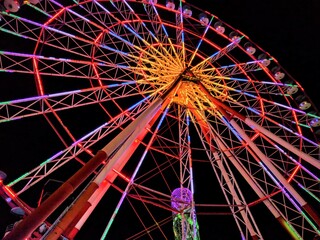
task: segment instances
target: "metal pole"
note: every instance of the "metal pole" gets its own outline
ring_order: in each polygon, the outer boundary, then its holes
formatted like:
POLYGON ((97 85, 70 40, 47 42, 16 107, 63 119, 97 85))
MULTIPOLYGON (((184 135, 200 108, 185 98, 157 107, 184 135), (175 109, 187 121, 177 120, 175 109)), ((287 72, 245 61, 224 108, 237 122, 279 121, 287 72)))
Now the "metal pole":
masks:
POLYGON ((235 116, 244 122, 250 127, 257 130, 261 133, 265 134, 266 136, 271 137, 276 141, 276 139, 285 147, 289 150, 295 151, 296 154, 311 164, 318 168, 320 167, 320 162, 309 155, 301 151, 288 143, 284 144, 283 140, 259 125, 253 121, 232 109, 221 102, 217 99, 213 97, 203 84, 199 82, 199 86, 213 103, 217 105, 217 107, 223 115, 230 123, 236 131, 240 134, 241 138, 247 142, 251 148, 259 157, 261 161, 276 177, 283 187, 280 187, 284 194, 287 194, 286 191, 290 192, 290 193, 296 200, 299 204, 313 219, 318 226, 320 226, 320 218, 317 213, 295 190, 290 184, 273 165, 272 163, 260 150, 251 140, 243 130, 230 115, 225 112, 228 111, 235 116))
POLYGON ((88 200, 88 208, 83 214, 82 213, 80 218, 71 223, 68 227, 63 233, 63 235, 67 237, 69 239, 73 239, 77 233, 89 217, 104 195, 108 190, 118 175, 117 171, 118 172, 121 172, 123 167, 124 167, 129 158, 135 150, 139 145, 141 141, 148 131, 145 128, 145 130, 134 142, 130 147, 123 158, 123 161, 115 167, 113 171, 109 172, 105 179, 99 187, 88 200))
MULTIPOLYGON (((242 204, 239 196, 231 182, 231 180, 228 174, 216 149, 215 150, 211 144, 210 145, 210 149, 213 153, 215 160, 228 187, 232 196, 233 196, 235 201, 237 205, 241 206, 244 204, 242 204)), ((208 143, 210 143, 212 137, 214 141, 215 140, 218 146, 222 151, 220 151, 226 154, 226 147, 222 148, 219 143, 221 143, 216 135, 211 131, 207 125, 207 123, 199 113, 193 109, 193 110, 190 111, 192 112, 199 123, 205 122, 205 124, 199 124, 201 130, 204 134, 204 138, 205 137, 208 143)), ((249 209, 242 211, 239 206, 240 213, 244 221, 246 226, 249 230, 252 239, 259 239, 258 235, 262 236, 259 230, 256 225, 255 225, 257 229, 255 230, 251 223, 249 218, 247 217, 248 213, 245 213, 245 211, 249 211, 249 209)), ((241 169, 236 168, 240 173, 241 169)), ((254 188, 254 182, 253 184, 252 188, 253 186, 254 188)), ((241 175, 244 176, 245 178, 245 175, 241 175)))
MULTIPOLYGON (((54 240, 59 238, 62 233, 66 230, 71 223, 75 217, 79 216, 79 212, 83 211, 85 206, 92 195, 99 187, 108 175, 119 162, 122 158, 125 153, 130 147, 147 126, 149 121, 150 121, 159 109, 162 100, 160 101, 158 100, 143 113, 134 121, 138 123, 134 126, 136 126, 133 131, 113 157, 109 161, 99 174, 95 178, 67 213, 47 237, 47 240, 54 240)), ((103 149, 106 151, 109 149, 105 148, 103 149)))
POLYGON ((206 88, 200 81, 199 83, 200 89, 202 89, 213 103, 218 106, 229 112, 244 122, 250 127, 255 130, 257 130, 281 145, 287 149, 303 159, 317 168, 320 169, 320 161, 316 159, 304 152, 295 147, 290 144, 261 126, 249 118, 244 116, 230 107, 226 105, 217 99, 212 97, 211 95, 206 88))
POLYGON ((101 151, 113 153, 117 148, 116 152, 106 165, 89 186, 87 190, 83 194, 77 201, 77 202, 70 210, 63 219, 53 230, 47 237, 48 240, 53 240, 58 238, 64 231, 69 230, 70 225, 75 219, 80 220, 81 216, 79 214, 80 210, 84 214, 88 209, 91 205, 88 201, 93 194, 97 190, 108 174, 112 172, 113 168, 121 163, 120 159, 123 159, 123 156, 125 156, 126 152, 138 137, 144 131, 148 124, 154 117, 165 100, 167 100, 168 95, 173 94, 179 87, 180 80, 183 78, 184 71, 177 78, 168 88, 162 95, 161 97, 157 99, 136 119, 116 137, 120 140, 122 140, 121 145, 116 142, 118 141, 112 141, 106 146, 101 151))
MULTIPOLYGON (((228 149, 226 145, 223 141, 218 135, 214 133, 208 128, 207 123, 197 111, 193 110, 192 112, 196 118, 204 135, 208 142, 210 142, 209 133, 213 139, 221 150, 244 178, 258 196, 269 210, 275 218, 282 226, 291 236, 295 240, 302 240, 302 238, 291 224, 284 219, 280 212, 273 204, 269 199, 267 195, 255 181, 248 173, 239 162, 236 158, 234 154, 228 149)), ((211 147, 213 151, 217 151, 216 150, 211 147)), ((254 237, 258 237, 255 234, 254 237)))
MULTIPOLYGON (((121 132, 108 144, 101 150, 85 165, 76 173, 61 186, 47 199, 37 208, 18 224, 9 234, 5 236, 3 240, 11 240, 24 239, 30 236, 38 226, 42 224, 49 215, 68 198, 81 183, 104 161, 130 137, 134 130, 138 128, 140 124, 139 121, 147 115, 148 116, 156 109, 160 106, 162 100, 158 98, 153 105, 153 109, 149 108, 127 127, 121 132)), ((93 194, 94 189, 98 188, 98 185, 90 188, 93 194)), ((112 162, 107 164, 108 168, 114 165, 114 162, 112 162)))

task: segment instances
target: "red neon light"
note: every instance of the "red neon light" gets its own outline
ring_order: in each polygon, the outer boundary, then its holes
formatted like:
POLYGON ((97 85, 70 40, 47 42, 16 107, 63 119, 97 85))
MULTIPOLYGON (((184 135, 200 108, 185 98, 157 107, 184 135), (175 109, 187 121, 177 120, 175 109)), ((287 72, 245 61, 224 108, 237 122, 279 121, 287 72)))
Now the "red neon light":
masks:
POLYGON ((295 169, 291 175, 288 180, 288 182, 292 182, 291 181, 296 174, 297 172, 300 168, 299 164, 295 169))
MULTIPOLYGON (((40 95, 44 95, 44 91, 42 82, 41 80, 36 57, 33 58, 33 63, 35 70, 37 85, 39 89, 40 95)), ((59 16, 65 9, 66 8, 63 8, 58 12, 43 25, 44 27, 47 26, 59 16)), ((38 40, 36 48, 38 47, 39 42, 38 40)), ((44 28, 42 28, 41 33, 42 34, 44 28)))
POLYGON ((100 86, 103 86, 99 73, 97 70, 97 69, 95 64, 92 64, 93 69, 96 76, 97 76, 98 80, 100 86))
POLYGON ((33 60, 33 64, 35 69, 36 77, 37 82, 39 87, 40 95, 44 95, 44 90, 42 85, 40 76, 37 62, 37 60, 34 56, 33 60))
POLYGON ((12 198, 16 198, 16 194, 14 192, 13 193, 11 189, 8 188, 10 187, 4 186, 5 190, 6 190, 8 195, 12 198))
MULTIPOLYGON (((92 154, 92 151, 89 149, 84 149, 85 151, 91 154, 92 154)), ((80 143, 76 144, 81 148, 83 148, 83 145, 80 143)))
POLYGON ((112 170, 115 172, 122 178, 128 182, 130 182, 130 179, 128 178, 124 175, 118 171, 114 169, 112 170))
POLYGON ((66 8, 63 8, 58 12, 50 19, 43 25, 47 26, 48 25, 60 15, 65 9, 66 8))
POLYGON ((95 45, 98 41, 98 39, 99 41, 102 36, 104 32, 101 32, 99 35, 94 41, 95 45))

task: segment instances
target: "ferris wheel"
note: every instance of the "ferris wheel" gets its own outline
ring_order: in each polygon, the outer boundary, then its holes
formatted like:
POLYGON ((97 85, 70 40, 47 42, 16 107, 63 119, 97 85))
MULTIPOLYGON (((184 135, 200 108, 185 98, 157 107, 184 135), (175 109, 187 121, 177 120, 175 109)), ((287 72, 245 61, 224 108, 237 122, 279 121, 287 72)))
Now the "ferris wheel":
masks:
POLYGON ((183 1, 163 0, 57 0, 27 1, 3 0, 0 25, 1 35, 0 58, 0 131, 3 137, 2 150, 5 154, 0 166, 0 195, 12 209, 20 209, 24 218, 8 232, 4 239, 73 239, 100 231, 101 239, 218 239, 219 234, 231 239, 270 239, 280 231, 289 239, 316 239, 320 234, 320 175, 320 114, 299 83, 290 76, 275 59, 242 33, 209 12, 183 1), (45 187, 52 178, 61 184, 48 196, 44 196, 45 187))

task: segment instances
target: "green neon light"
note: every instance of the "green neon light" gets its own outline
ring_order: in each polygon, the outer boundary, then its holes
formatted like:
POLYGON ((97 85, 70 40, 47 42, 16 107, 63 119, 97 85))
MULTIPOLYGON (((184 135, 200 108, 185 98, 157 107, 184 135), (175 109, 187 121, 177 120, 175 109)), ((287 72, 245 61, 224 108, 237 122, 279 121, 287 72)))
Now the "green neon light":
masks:
POLYGON ((294 239, 299 240, 303 240, 303 239, 292 226, 289 222, 285 221, 282 222, 284 222, 284 226, 288 231, 294 239))
POLYGON ((320 236, 320 231, 317 227, 306 214, 302 211, 301 212, 301 213, 312 227, 320 236))
MULTIPOLYGON (((11 103, 11 101, 3 101, 5 102, 0 102, 0 105, 6 105, 11 103)), ((1 54, 1 53, 0 52, 0 54, 1 54)))
POLYGON ((8 184, 6 185, 9 187, 10 187, 21 180, 25 177, 31 173, 29 172, 28 172, 24 174, 15 180, 11 182, 8 184))
POLYGON ((51 17, 51 15, 39 8, 32 4, 28 3, 25 5, 29 5, 28 6, 33 8, 35 10, 49 17, 51 17))
POLYGON ((307 128, 312 128, 310 126, 305 124, 300 123, 297 125, 307 128))
POLYGON ((315 195, 307 189, 302 187, 303 191, 304 190, 312 197, 320 203, 320 199, 315 195))
POLYGON ((184 213, 185 219, 182 215, 182 214, 178 213, 173 218, 173 225, 174 239, 177 240, 182 240, 183 234, 186 238, 184 239, 189 240, 200 240, 199 231, 199 226, 197 221, 194 222, 192 218, 189 216, 187 216, 186 217, 184 213), (184 224, 188 225, 190 227, 186 227, 186 230, 187 232, 182 233, 182 228, 181 230, 182 222, 183 220, 184 224), (196 225, 196 236, 194 236, 193 229, 194 224, 196 225))
POLYGON ((5 120, 0 120, 0 123, 3 123, 11 121, 10 119, 3 119, 5 120))
POLYGON ((111 226, 114 220, 115 219, 111 219, 110 222, 110 223, 107 227, 105 231, 103 233, 101 237, 101 240, 105 240, 108 232, 109 232, 111 226))
POLYGON ((102 235, 100 240, 105 240, 108 232, 109 232, 109 231, 116 216, 119 210, 119 208, 116 208, 113 215, 112 216, 112 217, 109 222, 105 230, 102 235))
POLYGON ((24 37, 24 36, 15 32, 5 29, 1 27, 0 26, 0 30, 7 33, 12 34, 12 35, 20 37, 24 37))
POLYGON ((320 117, 316 115, 311 113, 308 113, 305 115, 309 116, 320 119, 320 117))
POLYGON ((47 164, 47 163, 52 161, 52 159, 49 159, 45 161, 40 164, 39 166, 43 166, 47 164))

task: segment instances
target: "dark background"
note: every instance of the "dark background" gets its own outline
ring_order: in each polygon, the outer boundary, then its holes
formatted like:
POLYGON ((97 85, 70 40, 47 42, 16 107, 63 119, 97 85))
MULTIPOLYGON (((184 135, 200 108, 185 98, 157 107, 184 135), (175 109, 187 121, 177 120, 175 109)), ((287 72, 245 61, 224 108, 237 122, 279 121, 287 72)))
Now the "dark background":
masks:
POLYGON ((318 96, 320 88, 320 81, 319 77, 320 71, 320 62, 319 58, 320 50, 320 43, 318 35, 320 27, 320 2, 316 0, 305 1, 301 0, 295 0, 291 1, 285 0, 280 1, 274 0, 263 1, 245 0, 240 1, 230 0, 217 0, 213 1, 189 1, 208 10, 235 28, 240 30, 263 49, 268 52, 299 82, 319 109, 320 101, 318 96))
MULTIPOLYGON (((216 15, 222 20, 244 33, 253 41, 279 61, 280 64, 304 87, 307 94, 313 101, 318 108, 320 107, 320 100, 318 96, 320 88, 320 81, 319 77, 320 73, 320 43, 318 33, 320 26, 320 2, 317 0, 277 0, 262 1, 256 0, 243 0, 239 1, 233 0, 196 0, 186 0, 189 2, 216 15)), ((15 220, 9 212, 9 208, 0 200, 0 236, 1 236, 7 224, 15 220)), ((94 235, 94 225, 92 225, 92 239, 98 239, 101 233, 97 233, 97 236, 94 235)), ((99 219, 96 219, 96 223, 99 224, 99 219)), ((79 237, 76 239, 88 239, 79 237)), ((224 239, 229 239, 226 235, 224 239)), ((5 159, 1 159, 0 161, 5 161, 5 159)))

